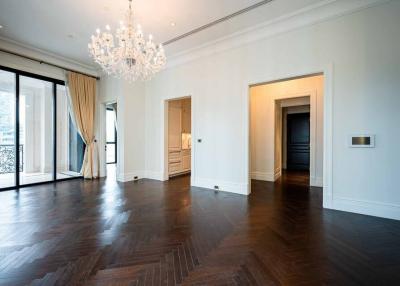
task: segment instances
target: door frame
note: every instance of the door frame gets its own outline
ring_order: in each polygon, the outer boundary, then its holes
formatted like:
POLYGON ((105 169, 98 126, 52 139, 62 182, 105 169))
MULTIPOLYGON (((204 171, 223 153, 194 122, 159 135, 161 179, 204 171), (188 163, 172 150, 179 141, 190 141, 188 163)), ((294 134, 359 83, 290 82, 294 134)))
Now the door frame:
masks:
POLYGON ((78 179, 82 179, 84 176, 79 176, 68 178, 57 179, 57 85, 65 86, 66 85, 65 81, 29 72, 0 65, 0 70, 1 70, 15 74, 15 145, 15 174, 14 186, 2 188, 0 188, 0 192, 3 191, 12 190, 27 187, 63 181, 78 179), (20 112, 19 108, 20 100, 20 77, 23 76, 52 83, 53 99, 53 104, 52 102, 53 112, 52 120, 53 128, 53 137, 52 144, 53 149, 52 179, 47 181, 25 184, 20 184, 20 172, 19 168, 20 160, 19 148, 20 142, 20 136, 19 132, 20 126, 20 112))
MULTIPOLYGON (((301 117, 303 119, 307 119, 309 122, 308 127, 309 137, 308 148, 309 146, 308 155, 308 170, 310 173, 311 165, 311 116, 311 112, 300 112, 298 113, 292 113, 286 114, 286 129, 285 127, 286 135, 286 157, 287 162, 286 163, 287 169, 289 169, 288 165, 289 151, 289 141, 290 143, 289 137, 290 139, 293 132, 293 131, 289 124, 290 121, 297 117, 297 118, 301 117)), ((282 131, 282 136, 284 135, 282 131)))
MULTIPOLYGON (((98 104, 99 111, 98 113, 98 136, 96 136, 98 139, 99 152, 100 172, 100 177, 107 177, 107 166, 105 146, 106 144, 106 110, 108 105, 116 103, 118 107, 118 100, 116 99, 114 100, 103 101, 98 104)), ((119 139, 120 133, 117 131, 116 145, 117 146, 116 163, 116 176, 117 181, 121 172, 121 162, 120 158, 121 150, 121 143, 122 143, 119 139)), ((120 122, 117 115, 117 129, 120 130, 119 126, 120 122)))
MULTIPOLYGON (((292 93, 281 95, 274 96, 273 113, 277 113, 275 109, 277 105, 277 101, 288 99, 292 99, 296 98, 307 97, 310 99, 310 168, 309 172, 310 176, 310 186, 323 186, 323 182, 316 176, 316 148, 317 142, 316 144, 317 124, 317 91, 313 89, 314 90, 305 91, 297 93, 292 93)), ((279 179, 282 169, 282 161, 280 170, 274 170, 274 174, 280 174, 274 178, 279 179)), ((302 76, 305 77, 309 77, 317 74, 312 74, 314 75, 302 76)), ((274 160, 276 156, 275 149, 274 152, 274 160)), ((286 79, 281 81, 287 81, 286 79)), ((274 148, 275 146, 275 140, 274 142, 274 148)), ((273 127, 275 128, 275 123, 273 127)), ((274 133, 275 135, 275 129, 274 133)))
POLYGON ((192 140, 191 149, 191 185, 193 184, 193 180, 195 172, 195 159, 196 145, 193 140, 194 138, 195 130, 194 125, 195 127, 194 117, 195 119, 194 112, 194 101, 192 95, 187 95, 187 96, 167 98, 162 100, 163 114, 162 118, 164 123, 161 125, 163 128, 162 132, 163 136, 162 135, 163 141, 163 151, 161 155, 162 159, 162 181, 169 181, 168 162, 168 124, 169 102, 171 101, 184 99, 191 98, 191 136, 192 140))
POLYGON ((324 75, 324 89, 323 112, 323 119, 324 117, 323 127, 323 208, 332 208, 333 204, 333 184, 332 180, 333 174, 333 91, 333 63, 327 63, 326 65, 308 68, 301 68, 296 71, 296 68, 289 71, 280 71, 277 75, 265 74, 259 74, 252 78, 248 78, 245 85, 243 87, 243 105, 242 109, 244 116, 243 145, 246 151, 247 152, 243 152, 245 165, 243 169, 243 175, 247 184, 247 194, 251 194, 250 157, 250 88, 255 85, 269 83, 319 74, 324 75))
MULTIPOLYGON (((116 124, 115 122, 114 131, 114 136, 115 140, 116 141, 112 142, 107 141, 107 125, 105 130, 106 132, 106 137, 105 146, 107 146, 109 144, 114 144, 115 146, 115 161, 113 162, 107 162, 107 147, 105 147, 106 159, 106 164, 117 164, 118 162, 117 156, 118 152, 118 134, 116 124)), ((106 107, 106 125, 107 123, 107 111, 112 111, 116 112, 111 108, 107 106, 111 105, 112 104, 107 104, 106 107)))

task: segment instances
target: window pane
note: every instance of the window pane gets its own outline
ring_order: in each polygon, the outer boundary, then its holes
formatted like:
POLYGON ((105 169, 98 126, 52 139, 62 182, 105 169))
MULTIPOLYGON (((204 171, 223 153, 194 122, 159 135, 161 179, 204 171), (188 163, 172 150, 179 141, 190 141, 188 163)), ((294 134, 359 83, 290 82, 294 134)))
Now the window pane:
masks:
POLYGON ((74 124, 69 111, 68 100, 65 86, 61 85, 57 85, 56 91, 57 93, 57 179, 61 179, 66 178, 80 176, 83 159, 85 145, 74 124))
POLYGON ((15 97, 15 74, 10 72, 0 70, 0 188, 11 187, 15 186, 15 148, 15 114, 16 105, 15 97))
POLYGON ((106 109, 106 138, 107 142, 115 142, 115 114, 113 110, 106 109))
POLYGON ((22 164, 22 172, 20 172, 20 185, 54 180, 53 179, 53 83, 28 77, 22 76, 20 78, 20 127, 19 131, 20 139, 20 164, 22 164))
POLYGON ((106 138, 107 142, 106 149, 106 163, 110 164, 112 163, 116 163, 116 126, 115 128, 116 120, 115 113, 113 109, 106 108, 106 138))
POLYGON ((112 144, 107 143, 107 149, 106 156, 107 154, 107 159, 106 163, 116 163, 115 152, 115 145, 114 143, 112 144))

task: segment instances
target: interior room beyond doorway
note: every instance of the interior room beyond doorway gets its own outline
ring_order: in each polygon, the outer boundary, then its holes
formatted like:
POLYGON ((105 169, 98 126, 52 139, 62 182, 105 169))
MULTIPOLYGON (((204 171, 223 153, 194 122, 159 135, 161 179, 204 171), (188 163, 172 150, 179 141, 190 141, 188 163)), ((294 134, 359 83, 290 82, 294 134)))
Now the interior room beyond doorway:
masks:
POLYGON ((169 178, 181 175, 189 175, 191 172, 191 161, 192 145, 191 136, 192 132, 191 121, 191 97, 174 100, 169 100, 168 102, 168 137, 167 141, 168 147, 168 176, 169 178))
POLYGON ((106 104, 106 143, 105 150, 106 148, 107 179, 116 180, 116 175, 117 153, 117 103, 106 104))
POLYGON ((324 78, 322 74, 303 77, 258 85, 250 87, 250 175, 252 179, 274 182, 282 176, 283 172, 287 172, 285 177, 294 172, 304 172, 309 179, 309 185, 322 187, 323 183, 323 106, 324 78))

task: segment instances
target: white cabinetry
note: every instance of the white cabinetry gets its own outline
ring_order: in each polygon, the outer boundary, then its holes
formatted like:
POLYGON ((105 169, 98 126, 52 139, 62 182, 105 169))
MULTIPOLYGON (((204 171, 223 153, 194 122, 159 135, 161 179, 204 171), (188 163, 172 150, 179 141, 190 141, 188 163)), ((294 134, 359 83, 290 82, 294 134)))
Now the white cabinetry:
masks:
POLYGON ((170 176, 190 172, 191 168, 191 145, 186 142, 182 145, 183 138, 187 139, 187 135, 191 133, 191 104, 190 99, 178 100, 170 101, 168 105, 168 171, 170 176))

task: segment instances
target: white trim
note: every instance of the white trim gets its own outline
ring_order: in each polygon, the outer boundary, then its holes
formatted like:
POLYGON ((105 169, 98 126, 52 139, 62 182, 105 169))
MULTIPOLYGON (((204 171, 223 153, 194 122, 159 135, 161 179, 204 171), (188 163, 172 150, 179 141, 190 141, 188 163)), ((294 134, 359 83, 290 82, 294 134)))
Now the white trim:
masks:
POLYGON ((135 172, 123 173, 118 175, 117 177, 117 181, 122 182, 126 182, 133 181, 145 178, 145 171, 133 171, 135 172), (133 177, 137 176, 138 178, 136 179, 133 177))
POLYGON ((330 64, 324 71, 324 124, 323 131, 324 135, 323 154, 323 208, 329 208, 332 206, 333 190, 333 127, 333 106, 334 102, 333 93, 333 80, 334 82, 333 74, 333 64, 330 64))
MULTIPOLYGON (((317 123, 318 125, 317 118, 318 111, 317 100, 317 92, 314 88, 313 90, 307 90, 295 93, 287 93, 279 95, 274 96, 273 99, 274 102, 273 107, 274 109, 276 106, 276 101, 281 100, 297 98, 306 97, 310 98, 310 131, 311 129, 310 136, 310 177, 316 177, 317 154, 316 149, 317 151, 317 123)), ((275 159, 275 148, 274 146, 274 161, 275 159)), ((273 144, 275 147, 275 140, 273 144)), ((274 128, 276 126, 274 123, 274 128)), ((310 184, 311 186, 311 179, 310 184)))
POLYGON ((323 187, 323 178, 321 177, 315 177, 311 176, 310 179, 310 186, 317 187, 323 187))
POLYGON ((264 181, 268 181, 271 182, 275 181, 275 178, 273 173, 269 172, 261 172, 253 171, 255 172, 251 172, 251 179, 264 181))
POLYGON ((279 179, 281 177, 282 173, 281 168, 276 168, 274 172, 274 175, 273 180, 275 181, 279 179))
MULTIPOLYGON (((100 163, 99 176, 102 177, 107 177, 107 171, 106 152, 104 147, 106 146, 106 111, 107 105, 117 103, 117 107, 118 105, 117 100, 108 100, 99 102, 97 108, 99 108, 98 112, 96 112, 98 121, 98 128, 96 136, 98 142, 99 152, 99 165, 100 163)), ((120 170, 124 170, 120 164, 119 155, 122 148, 122 143, 120 139, 120 133, 119 131, 123 128, 120 128, 121 121, 119 121, 117 116, 117 157, 116 170, 117 178, 123 176, 123 172, 120 176, 120 170)))
POLYGON ((234 182, 222 181, 212 179, 200 178, 195 178, 194 177, 192 186, 214 190, 214 186, 218 186, 219 187, 218 191, 225 192, 233 193, 243 195, 248 195, 248 185, 234 182))
POLYGON ((361 214, 374 216, 392 219, 400 220, 400 205, 364 200, 355 200, 350 198, 342 197, 335 197, 331 202, 330 208, 332 209, 361 214))
POLYGON ((189 98, 191 99, 191 136, 192 140, 191 151, 191 186, 195 175, 195 158, 196 150, 195 133, 194 122, 195 124, 194 108, 196 105, 194 104, 193 95, 189 94, 190 95, 173 97, 164 98, 161 100, 162 110, 162 117, 161 115, 162 122, 161 124, 162 128, 161 132, 162 144, 161 163, 162 161, 162 172, 161 170, 163 181, 169 180, 168 167, 168 113, 169 111, 168 106, 168 102, 174 100, 179 100, 189 98))
MULTIPOLYGON (((330 201, 332 196, 332 178, 333 174, 332 163, 332 158, 333 148, 332 144, 333 122, 333 115, 332 111, 333 107, 333 83, 333 64, 331 63, 323 67, 311 69, 299 70, 295 73, 291 72, 285 72, 279 75, 271 77, 267 75, 254 77, 246 80, 246 84, 243 88, 243 92, 246 104, 243 104, 244 123, 245 133, 243 145, 247 148, 247 152, 243 152, 245 156, 244 162, 247 162, 243 175, 246 179, 245 181, 251 182, 250 165, 250 151, 249 147, 250 137, 250 110, 249 106, 250 94, 250 86, 256 85, 261 83, 265 83, 299 77, 303 77, 309 75, 318 74, 322 72, 324 76, 324 129, 323 133, 324 141, 323 151, 324 163, 323 178, 324 176, 323 201, 323 206, 328 207, 325 203, 330 201)), ((251 194, 251 183, 248 183, 248 194, 251 194)))
POLYGON ((218 53, 254 42, 259 40, 268 38, 303 27, 312 25, 336 18, 378 5, 389 2, 391 0, 365 0, 361 1, 355 0, 348 0, 344 1, 334 0, 325 0, 315 4, 272 20, 259 24, 221 38, 207 42, 199 46, 185 50, 168 58, 167 68, 171 68, 197 59, 203 57, 218 53))
POLYGON ((161 172, 147 171, 146 170, 144 178, 155 180, 161 181, 165 181, 164 176, 165 175, 161 172))

